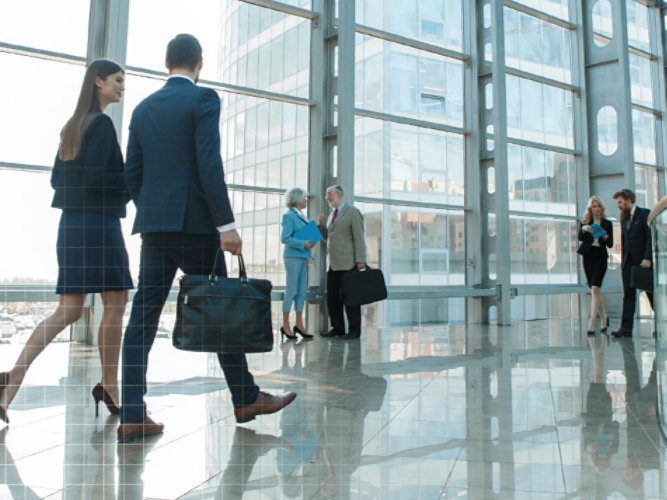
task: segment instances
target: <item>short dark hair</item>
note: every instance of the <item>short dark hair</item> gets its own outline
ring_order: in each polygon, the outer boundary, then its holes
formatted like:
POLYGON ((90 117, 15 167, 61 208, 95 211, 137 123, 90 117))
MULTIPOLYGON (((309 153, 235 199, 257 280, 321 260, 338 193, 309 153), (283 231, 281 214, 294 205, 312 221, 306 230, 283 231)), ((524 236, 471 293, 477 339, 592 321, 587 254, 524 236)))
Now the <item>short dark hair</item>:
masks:
POLYGON ((338 191, 339 191, 341 195, 345 195, 344 194, 343 188, 339 185, 335 185, 332 187, 338 191))
POLYGON ((202 48, 197 38, 189 34, 179 34, 168 43, 166 54, 166 64, 169 69, 181 68, 185 68, 190 70, 194 70, 202 59, 202 48))
POLYGON ((618 191, 613 195, 613 199, 622 198, 631 201, 634 205, 636 198, 635 194, 632 190, 628 189, 623 189, 619 191, 618 191))

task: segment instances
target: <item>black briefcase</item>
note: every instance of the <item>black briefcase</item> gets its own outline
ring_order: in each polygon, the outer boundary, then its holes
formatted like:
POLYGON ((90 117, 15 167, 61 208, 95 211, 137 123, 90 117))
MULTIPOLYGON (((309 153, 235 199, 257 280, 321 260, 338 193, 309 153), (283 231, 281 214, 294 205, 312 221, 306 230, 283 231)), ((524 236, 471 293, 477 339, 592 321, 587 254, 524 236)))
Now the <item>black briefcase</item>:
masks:
POLYGON ((650 292, 653 292, 653 268, 646 269, 639 266, 632 266, 631 271, 630 287, 650 292))
POLYGON ((184 275, 180 281, 180 289, 177 302, 176 319, 172 339, 174 347, 182 350, 202 352, 249 353, 270 352, 273 347, 273 337, 271 317, 271 282, 267 280, 247 278, 243 257, 239 255, 239 278, 220 277, 215 275, 216 266, 222 252, 218 249, 211 275, 184 275))
POLYGON ((387 291, 382 271, 378 269, 373 269, 367 266, 364 270, 354 269, 344 274, 343 281, 343 301, 346 306, 354 307, 383 300, 387 298, 387 291))

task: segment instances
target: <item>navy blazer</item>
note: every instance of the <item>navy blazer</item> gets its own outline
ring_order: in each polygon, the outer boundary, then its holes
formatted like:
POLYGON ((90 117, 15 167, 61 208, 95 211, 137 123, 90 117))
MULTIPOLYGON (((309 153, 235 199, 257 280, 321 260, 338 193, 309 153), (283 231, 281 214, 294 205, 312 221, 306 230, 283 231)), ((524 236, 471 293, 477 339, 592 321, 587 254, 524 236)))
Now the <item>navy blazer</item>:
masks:
POLYGON ((650 211, 645 208, 637 207, 631 221, 629 230, 626 226, 626 221, 621 221, 622 235, 622 267, 626 267, 626 265, 639 265, 642 260, 647 260, 652 261, 652 240, 651 229, 646 222, 650 211))
POLYGON ((220 147, 219 123, 220 101, 215 91, 195 85, 185 78, 176 77, 169 79, 163 87, 143 100, 133 112, 129 129, 125 174, 126 187, 137 208, 133 233, 175 232, 194 234, 217 234, 217 227, 235 222, 224 178, 220 147))
POLYGON ((126 216, 126 205, 129 200, 123 178, 123 158, 113 123, 107 115, 100 113, 92 118, 83 136, 79 153, 73 160, 62 161, 57 153, 51 175, 51 186, 55 191, 51 206, 66 211, 96 213, 122 218, 126 216))

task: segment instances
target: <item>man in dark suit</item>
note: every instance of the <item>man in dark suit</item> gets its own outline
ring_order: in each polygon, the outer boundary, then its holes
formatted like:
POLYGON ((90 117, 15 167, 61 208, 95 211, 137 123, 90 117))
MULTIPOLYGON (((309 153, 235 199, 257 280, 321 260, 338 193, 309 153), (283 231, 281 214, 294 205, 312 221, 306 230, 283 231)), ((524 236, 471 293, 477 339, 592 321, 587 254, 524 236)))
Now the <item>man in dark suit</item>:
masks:
MULTIPOLYGON (((119 442, 162 432, 164 426, 148 417, 143 397, 147 392, 146 379, 148 355, 156 334, 160 313, 167 298, 177 270, 196 275, 210 274, 218 248, 236 255, 241 253, 242 243, 235 226, 224 177, 220 149, 219 125, 220 101, 214 90, 196 86, 202 64, 202 51, 199 42, 191 35, 178 35, 167 46, 166 63, 170 76, 165 86, 142 101, 134 111, 131 119, 125 173, 126 187, 137 209, 133 232, 142 234, 142 243, 139 282, 123 344, 121 424, 118 429, 119 442)), ((249 421, 259 414, 275 413, 296 398, 295 392, 279 398, 260 392, 252 377, 243 354, 219 353, 218 358, 231 392, 237 422, 249 421)), ((218 259, 218 275, 226 275, 224 259, 218 259)))
MULTIPOLYGON (((624 189, 613 194, 621 213, 622 245, 622 277, 624 292, 623 300, 622 319, 620 329, 611 333, 615 337, 631 337, 636 306, 636 289, 631 286, 631 275, 632 267, 638 265, 646 269, 651 268, 652 256, 652 241, 651 232, 647 222, 649 210, 635 205, 635 193, 628 189, 624 189)), ((653 296, 652 292, 646 292, 649 302, 653 308, 653 296)))

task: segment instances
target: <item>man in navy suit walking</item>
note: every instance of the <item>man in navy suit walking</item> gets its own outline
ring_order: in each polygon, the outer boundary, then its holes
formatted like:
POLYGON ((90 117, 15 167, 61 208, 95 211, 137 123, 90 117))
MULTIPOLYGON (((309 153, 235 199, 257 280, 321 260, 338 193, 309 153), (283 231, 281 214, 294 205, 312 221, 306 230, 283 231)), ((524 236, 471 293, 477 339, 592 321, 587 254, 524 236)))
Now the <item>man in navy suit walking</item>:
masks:
MULTIPOLYGON (((647 223, 649 210, 635 205, 636 198, 634 192, 628 189, 624 189, 613 195, 621 212, 622 246, 622 278, 624 293, 623 297, 622 320, 620 328, 611 334, 615 337, 632 337, 634 317, 636 308, 636 289, 632 287, 632 266, 639 266, 649 270, 652 266, 652 239, 651 230, 647 223)), ((647 298, 653 309, 653 291, 646 291, 647 298)))
MULTIPOLYGON (((170 41, 167 48, 166 63, 170 75, 165 86, 142 101, 134 111, 131 119, 125 171, 126 187, 137 209, 132 233, 141 233, 142 240, 139 282, 123 343, 121 423, 118 429, 118 439, 122 442, 162 432, 164 426, 148 417, 143 398, 147 391, 146 378, 148 355, 155 337, 161 312, 178 268, 187 274, 201 275, 210 273, 218 248, 236 255, 241 254, 242 242, 236 229, 224 178, 220 149, 219 123, 220 101, 215 91, 196 85, 202 65, 202 48, 193 35, 181 34, 170 41)), ((247 422, 257 415, 278 412, 296 397, 295 392, 279 397, 261 392, 255 383, 243 354, 219 353, 218 358, 231 392, 237 422, 247 422)), ((226 275, 224 259, 219 259, 218 275, 226 275)))

